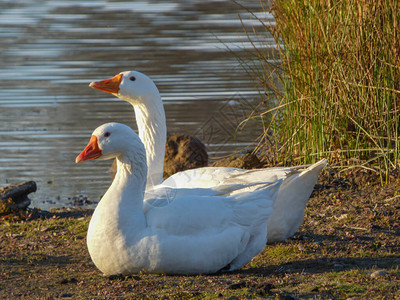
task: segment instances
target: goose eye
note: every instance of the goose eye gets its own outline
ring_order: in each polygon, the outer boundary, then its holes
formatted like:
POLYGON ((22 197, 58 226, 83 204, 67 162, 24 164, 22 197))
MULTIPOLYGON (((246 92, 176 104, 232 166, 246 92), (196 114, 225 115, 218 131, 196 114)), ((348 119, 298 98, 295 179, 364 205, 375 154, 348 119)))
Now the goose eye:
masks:
POLYGON ((137 79, 133 76, 131 76, 128 78, 132 81, 135 81, 137 79))
POLYGON ((106 132, 105 134, 104 132, 104 137, 108 137, 112 134, 110 132, 106 132))

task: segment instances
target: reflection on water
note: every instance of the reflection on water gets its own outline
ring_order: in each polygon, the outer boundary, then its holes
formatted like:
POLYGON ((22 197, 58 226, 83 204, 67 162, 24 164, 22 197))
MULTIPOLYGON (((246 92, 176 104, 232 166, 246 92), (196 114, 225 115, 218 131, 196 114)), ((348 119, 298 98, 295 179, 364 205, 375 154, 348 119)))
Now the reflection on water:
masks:
MULTIPOLYGON (((132 109, 129 104, 104 93, 90 89, 88 85, 91 81, 107 78, 121 71, 134 69, 147 74, 155 81, 161 91, 165 106, 169 131, 197 135, 208 145, 211 155, 216 156, 244 147, 254 140, 260 133, 259 126, 249 126, 233 140, 235 128, 257 95, 251 84, 233 56, 228 53, 221 40, 239 53, 242 49, 252 47, 246 43, 237 14, 242 13, 245 22, 252 22, 245 12, 229 0, 211 1, 91 1, 37 1, 0 1, 0 90, 0 185, 26 180, 36 180, 39 191, 31 195, 36 207, 43 207, 67 205, 72 197, 83 195, 96 202, 106 189, 110 181, 107 171, 110 162, 92 162, 76 165, 73 160, 86 144, 92 131, 100 124, 112 121, 124 123, 136 128, 132 109)), ((246 6, 254 10, 260 10, 258 0, 245 1, 246 6)))

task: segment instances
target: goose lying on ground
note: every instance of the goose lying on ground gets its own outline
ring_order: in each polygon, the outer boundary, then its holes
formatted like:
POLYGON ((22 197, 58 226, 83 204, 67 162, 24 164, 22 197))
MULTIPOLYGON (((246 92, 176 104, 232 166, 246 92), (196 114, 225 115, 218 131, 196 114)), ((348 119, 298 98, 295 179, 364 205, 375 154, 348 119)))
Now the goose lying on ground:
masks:
POLYGON ((144 271, 152 273, 185 274, 213 273, 225 268, 231 271, 240 268, 265 248, 267 234, 267 220, 273 210, 273 204, 282 181, 267 174, 267 181, 263 177, 265 170, 239 172, 234 169, 218 184, 210 188, 171 188, 159 185, 146 196, 149 202, 144 202, 147 175, 146 152, 143 144, 135 132, 127 126, 119 123, 109 123, 100 126, 93 133, 88 145, 76 158, 76 162, 94 159, 117 159, 117 173, 111 185, 98 204, 90 221, 87 236, 87 244, 90 255, 95 265, 106 275, 121 274, 125 275, 144 271), (170 193, 174 193, 174 201, 167 203, 163 200, 170 193), (157 207, 158 199, 162 205, 157 207))
MULTIPOLYGON (((130 103, 134 108, 139 135, 145 146, 149 171, 148 184, 155 186, 162 182, 163 166, 166 136, 166 130, 165 113, 159 92, 153 81, 145 75, 136 71, 124 71, 111 78, 91 83, 90 87, 110 93, 130 103)), ((270 176, 276 176, 284 181, 281 187, 274 205, 274 211, 268 222, 268 243, 281 241, 292 236, 297 230, 303 220, 305 207, 320 173, 328 161, 324 159, 312 165, 295 167, 270 168, 266 169, 270 176), (287 177, 294 172, 297 172, 297 176, 287 177)), ((188 188, 209 188, 219 185, 224 178, 233 172, 233 168, 213 167, 188 170, 173 175, 162 183, 171 187, 188 188)), ((235 169, 237 173, 246 172, 245 170, 235 169)))

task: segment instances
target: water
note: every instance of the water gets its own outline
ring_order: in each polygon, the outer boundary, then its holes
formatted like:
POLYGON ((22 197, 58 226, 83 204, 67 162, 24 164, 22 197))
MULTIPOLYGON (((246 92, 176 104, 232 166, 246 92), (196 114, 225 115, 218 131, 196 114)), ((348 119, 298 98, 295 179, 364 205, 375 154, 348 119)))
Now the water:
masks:
MULTIPOLYGON (((258 97, 256 91, 237 61, 227 50, 225 43, 238 54, 251 47, 244 36, 238 16, 241 12, 245 23, 257 25, 245 11, 229 0, 213 1, 114 1, 108 0, 68 1, 43 1, 19 0, 0 2, 0 123, 0 186, 19 181, 32 180, 37 181, 38 191, 31 195, 35 207, 46 208, 71 205, 73 197, 85 197, 96 202, 109 185, 110 179, 107 170, 111 162, 89 162, 75 165, 74 159, 88 142, 91 132, 100 124, 112 121, 124 123, 136 128, 132 109, 130 105, 108 94, 88 88, 90 81, 104 79, 126 70, 137 70, 147 74, 155 81, 162 95, 166 111, 168 131, 196 135, 207 145, 210 155, 215 157, 241 149, 253 142, 262 129, 254 123, 248 125, 234 138, 236 126, 253 105, 252 100, 258 97)), ((247 7, 256 11, 261 11, 258 0, 244 2, 247 7)))

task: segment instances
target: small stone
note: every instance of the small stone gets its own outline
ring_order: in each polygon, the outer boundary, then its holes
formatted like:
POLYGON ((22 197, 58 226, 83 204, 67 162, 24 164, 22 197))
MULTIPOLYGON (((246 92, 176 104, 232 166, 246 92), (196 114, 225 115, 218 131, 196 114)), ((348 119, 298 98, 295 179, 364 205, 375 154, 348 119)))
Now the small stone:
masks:
POLYGON ((379 270, 374 272, 370 275, 371 278, 375 278, 384 276, 390 273, 385 270, 379 270))

